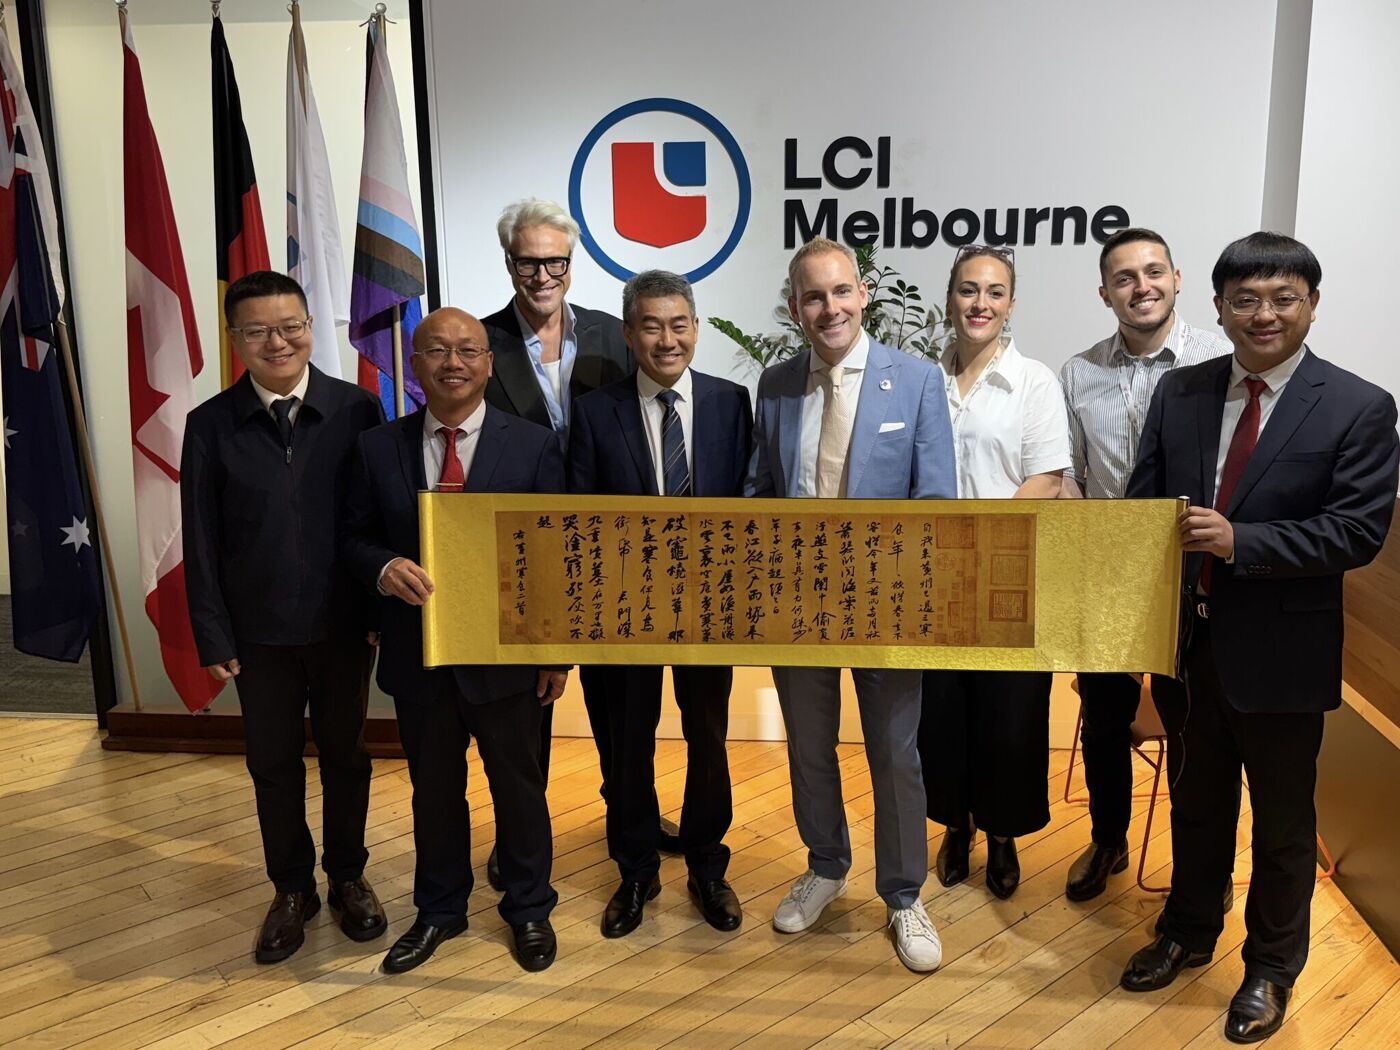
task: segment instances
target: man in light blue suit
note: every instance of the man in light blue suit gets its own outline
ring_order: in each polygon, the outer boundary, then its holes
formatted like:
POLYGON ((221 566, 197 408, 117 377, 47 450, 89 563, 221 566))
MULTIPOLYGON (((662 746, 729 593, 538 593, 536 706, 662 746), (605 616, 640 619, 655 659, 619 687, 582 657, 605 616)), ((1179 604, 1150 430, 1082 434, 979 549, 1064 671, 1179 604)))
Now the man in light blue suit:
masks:
MULTIPOLYGON (((871 340, 861 326, 869 295, 850 248, 820 237, 799 248, 789 263, 790 311, 813 347, 766 370, 759 381, 753 451, 744 492, 751 497, 954 498, 957 492, 953 439, 942 377, 933 365, 871 340)), ((941 962, 941 942, 919 898, 928 871, 924 791, 916 742, 921 709, 920 670, 852 669, 875 801, 876 888, 887 904, 889 926, 899 958, 913 971, 931 971, 941 962)), ((844 894, 852 859, 836 751, 841 704, 839 668, 773 668, 786 728, 796 824, 809 853, 809 866, 776 909, 773 924, 781 932, 796 933, 816 924, 827 904, 844 894)))

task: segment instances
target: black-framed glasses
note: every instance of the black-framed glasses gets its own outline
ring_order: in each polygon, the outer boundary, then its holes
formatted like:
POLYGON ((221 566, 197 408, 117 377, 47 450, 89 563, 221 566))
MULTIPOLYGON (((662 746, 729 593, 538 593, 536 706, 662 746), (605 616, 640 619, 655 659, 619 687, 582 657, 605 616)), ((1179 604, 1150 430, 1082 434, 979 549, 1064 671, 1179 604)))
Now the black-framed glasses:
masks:
POLYGON ((520 277, 534 277, 542 266, 548 276, 557 278, 565 275, 570 268, 571 260, 570 256, 541 258, 535 257, 517 257, 507 253, 507 258, 514 272, 520 277))
POLYGON ((309 329, 312 320, 309 315, 305 320, 287 322, 277 325, 253 325, 238 327, 229 326, 227 330, 238 335, 246 344, 255 345, 265 342, 276 332, 286 341, 291 341, 309 329))
POLYGON ((1267 303, 1274 314, 1281 317, 1292 315, 1306 298, 1289 292, 1269 298, 1262 298, 1250 295, 1239 295, 1232 298, 1222 298, 1233 313, 1239 316, 1253 316, 1267 303))
POLYGON ((434 365, 439 365, 446 362, 449 358, 454 355, 467 365, 474 364, 491 351, 487 349, 474 347, 451 348, 434 346, 415 352, 417 356, 421 356, 434 365))

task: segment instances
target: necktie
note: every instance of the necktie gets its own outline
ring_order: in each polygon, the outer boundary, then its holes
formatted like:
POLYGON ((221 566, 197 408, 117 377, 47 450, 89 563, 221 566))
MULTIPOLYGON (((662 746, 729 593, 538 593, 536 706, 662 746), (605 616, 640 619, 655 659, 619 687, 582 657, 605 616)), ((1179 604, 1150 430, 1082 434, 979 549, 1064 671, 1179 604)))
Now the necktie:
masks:
POLYGON ((828 389, 822 416, 816 468, 816 495, 820 498, 837 498, 844 495, 846 464, 853 422, 853 410, 842 390, 844 367, 837 365, 827 368, 828 389))
POLYGON ((437 433, 444 441, 444 458, 437 488, 438 492, 463 492, 465 479, 464 470, 457 452, 456 439, 462 430, 444 426, 438 428, 437 433))
POLYGON ((293 435, 293 424, 290 414, 298 399, 294 397, 273 400, 270 406, 275 419, 282 445, 286 451, 286 461, 290 464, 293 435))
POLYGON ((687 496, 691 494, 691 480, 687 461, 683 429, 675 405, 680 396, 676 391, 668 389, 660 392, 656 398, 665 406, 661 429, 664 496, 687 496))
MULTIPOLYGON (((1261 414, 1260 396, 1267 386, 1264 380, 1254 377, 1244 379, 1249 398, 1234 431, 1223 468, 1219 487, 1213 508, 1224 515, 1240 479, 1257 444, 1261 414)), ((1214 556, 1207 559, 1201 574, 1201 591, 1209 595, 1214 556)))

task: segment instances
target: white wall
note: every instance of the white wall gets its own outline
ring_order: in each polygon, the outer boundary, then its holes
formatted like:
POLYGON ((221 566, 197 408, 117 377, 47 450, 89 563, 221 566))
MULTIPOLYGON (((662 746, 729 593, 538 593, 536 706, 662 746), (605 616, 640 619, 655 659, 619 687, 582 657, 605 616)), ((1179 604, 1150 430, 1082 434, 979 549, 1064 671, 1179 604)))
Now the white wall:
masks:
MULTIPOLYGON (((99 476, 142 695, 147 702, 178 702, 161 668, 155 633, 144 615, 136 552, 126 359, 122 163, 122 49, 115 8, 109 0, 64 0, 46 5, 49 55, 76 324, 99 476)), ((129 9, 151 116, 161 147, 199 326, 206 367, 195 383, 197 399, 208 397, 219 389, 211 124, 209 7, 189 0, 133 0, 129 9)), ((289 18, 284 0, 230 0, 222 6, 226 34, 235 64, 259 187, 272 266, 285 268, 285 71, 289 18)), ((311 75, 330 154, 347 267, 353 247, 363 129, 365 29, 358 27, 374 4, 319 0, 302 6, 311 75)), ((390 0, 388 39, 406 135, 413 194, 417 206, 417 161, 407 0, 390 0)), ((342 368, 353 380, 355 359, 342 330, 342 368)), ((124 667, 116 675, 123 699, 129 699, 124 667)), ((231 689, 217 702, 221 706, 235 702, 231 689)))
POLYGON ((1400 138, 1394 133, 1400 106, 1400 6, 1386 0, 1328 0, 1314 4, 1295 236, 1311 246, 1322 264, 1321 300, 1309 343, 1319 354, 1379 384, 1400 399, 1400 356, 1392 348, 1386 318, 1397 278, 1396 243, 1400 235, 1400 138))

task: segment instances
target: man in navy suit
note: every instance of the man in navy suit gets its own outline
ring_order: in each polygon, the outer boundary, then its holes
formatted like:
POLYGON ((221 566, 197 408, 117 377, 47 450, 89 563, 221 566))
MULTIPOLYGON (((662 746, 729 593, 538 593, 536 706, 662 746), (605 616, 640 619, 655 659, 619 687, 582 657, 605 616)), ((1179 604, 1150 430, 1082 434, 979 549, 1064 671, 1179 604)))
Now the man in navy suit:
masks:
MULTIPOLYGON (((790 310, 812 347, 764 371, 759 383, 753 449, 745 493, 754 496, 884 499, 956 498, 957 486, 953 438, 942 374, 931 364, 871 340, 861 326, 869 295, 850 248, 820 237, 799 248, 789 263, 790 310)), ((926 804, 917 740, 921 711, 921 670, 852 669, 875 802, 876 889, 887 905, 889 925, 900 960, 916 972, 936 969, 941 960, 941 943, 919 897, 927 875, 926 804)), ((782 932, 798 932, 816 924, 827 904, 844 894, 852 858, 837 755, 841 697, 839 668, 773 668, 787 733, 794 811, 799 832, 809 851, 809 866, 777 908, 772 922, 782 932)))
MULTIPOLYGON (((568 459, 571 491, 597 494, 726 497, 742 496, 752 424, 750 393, 740 385, 690 369, 699 330, 693 292, 687 279, 665 271, 646 271, 629 280, 623 291, 623 330, 639 371, 583 397, 575 402, 568 459)), ((655 736, 661 709, 662 666, 612 668, 620 687, 606 702, 612 758, 606 773, 608 846, 623 879, 603 915, 602 931, 605 937, 624 937, 641 923, 645 903, 661 892, 656 836, 660 811, 654 787, 655 736)), ((671 673, 689 756, 679 837, 689 871, 688 888, 709 924, 727 932, 739 928, 743 916, 736 896, 724 878, 730 852, 722 841, 733 816, 726 743, 732 667, 676 666, 671 673)))
POLYGON ((1235 1043, 1264 1039, 1281 1026, 1292 987, 1308 956, 1310 905, 1316 870, 1314 791, 1324 712, 1340 705, 1343 631, 1343 573, 1372 561, 1388 532, 1396 498, 1398 449, 1395 402, 1387 392, 1317 357, 1304 343, 1318 304, 1321 267, 1308 247, 1285 235, 1260 232, 1227 245, 1212 272, 1216 307, 1234 355, 1166 374, 1151 404, 1127 497, 1190 497, 1180 528, 1185 552, 1184 699, 1161 709, 1169 734, 1173 861, 1172 886, 1152 944, 1132 956, 1120 983, 1131 992, 1164 987, 1181 969, 1208 963, 1223 925, 1218 889, 1233 870, 1237 816, 1232 804, 1244 767, 1253 809, 1252 874, 1245 911, 1244 982, 1230 1004, 1224 1034, 1235 1043))
POLYGON ((412 366, 426 396, 426 408, 365 434, 359 443, 342 544, 354 576, 381 595, 379 686, 392 697, 413 786, 416 920, 390 950, 382 965, 390 973, 404 972, 426 961, 441 942, 467 928, 467 903, 473 881, 470 857, 470 815, 466 801, 467 745, 475 737, 492 792, 504 892, 498 910, 513 932, 516 959, 525 970, 544 970, 555 960, 556 940, 548 918, 558 898, 550 884, 552 833, 538 751, 541 711, 563 692, 568 670, 519 666, 424 668, 421 609, 434 588, 420 562, 418 492, 564 492, 564 461, 553 432, 487 406, 483 397, 493 360, 482 324, 462 311, 447 307, 430 313, 415 330, 412 366))
POLYGON ((312 322, 301 285, 280 273, 251 272, 228 287, 223 305, 233 348, 248 370, 236 383, 194 409, 186 421, 181 467, 182 527, 187 594, 196 646, 208 673, 236 685, 243 718, 247 766, 252 777, 267 872, 277 892, 256 941, 255 959, 265 964, 287 958, 304 943, 304 922, 320 910, 315 878, 316 848, 305 814, 304 720, 308 706, 323 790, 323 865, 329 882, 328 901, 348 937, 363 942, 381 935, 388 926, 382 909, 363 873, 368 859, 364 838, 372 766, 362 738, 374 650, 367 640, 370 606, 326 537, 333 536, 342 510, 350 465, 358 435, 384 421, 375 398, 351 384, 327 376, 310 364, 312 322))
MULTIPOLYGON (((515 295, 506 306, 482 319, 494 356, 493 373, 486 390, 486 401, 494 408, 554 429, 567 449, 575 400, 584 394, 627 377, 633 370, 634 360, 625 341, 619 319, 603 311, 589 309, 565 301, 572 279, 572 257, 580 230, 565 208, 552 201, 529 198, 507 205, 499 219, 496 230, 515 295)), ((605 783, 610 763, 608 699, 619 687, 610 667, 580 667, 580 684, 605 783)), ((553 710, 549 708, 542 723, 541 764, 548 782, 553 710)), ((671 849, 676 848, 673 825, 660 840, 671 849)), ((496 885, 495 851, 488 862, 488 878, 496 885)))

